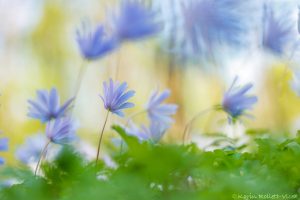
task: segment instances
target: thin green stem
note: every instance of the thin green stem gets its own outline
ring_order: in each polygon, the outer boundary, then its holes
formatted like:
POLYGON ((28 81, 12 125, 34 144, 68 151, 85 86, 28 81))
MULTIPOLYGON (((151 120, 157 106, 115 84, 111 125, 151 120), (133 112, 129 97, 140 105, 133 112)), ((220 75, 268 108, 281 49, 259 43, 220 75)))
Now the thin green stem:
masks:
POLYGON ((86 61, 84 59, 82 63, 80 66, 79 72, 77 77, 76 84, 73 97, 75 102, 73 108, 72 106, 71 114, 72 116, 73 112, 75 106, 76 100, 82 84, 83 78, 86 72, 87 67, 85 67, 85 65, 86 61))
POLYGON ((80 90, 82 83, 83 78, 86 72, 87 67, 85 67, 86 60, 85 62, 84 60, 80 66, 79 73, 77 77, 75 90, 74 95, 75 99, 76 98, 80 90))
POLYGON ((186 123, 183 134, 182 138, 183 144, 185 144, 185 140, 188 134, 189 134, 189 130, 190 128, 193 124, 196 119, 201 116, 208 113, 209 112, 215 110, 215 107, 211 107, 207 109, 201 111, 197 114, 190 120, 186 123))
POLYGON ((103 135, 105 128, 108 118, 109 114, 110 111, 108 110, 106 115, 104 124, 103 125, 102 129, 100 133, 100 136, 98 146, 96 160, 96 167, 99 159, 99 157, 101 144, 103 136, 103 135))
POLYGON ((37 164, 35 170, 35 175, 36 177, 39 167, 39 166, 45 153, 46 153, 48 147, 51 142, 52 141, 48 141, 44 148, 43 149, 41 153, 37 164))
POLYGON ((125 129, 127 127, 130 121, 131 120, 136 117, 142 114, 147 112, 147 110, 142 110, 140 111, 139 111, 130 115, 127 119, 125 126, 125 129))

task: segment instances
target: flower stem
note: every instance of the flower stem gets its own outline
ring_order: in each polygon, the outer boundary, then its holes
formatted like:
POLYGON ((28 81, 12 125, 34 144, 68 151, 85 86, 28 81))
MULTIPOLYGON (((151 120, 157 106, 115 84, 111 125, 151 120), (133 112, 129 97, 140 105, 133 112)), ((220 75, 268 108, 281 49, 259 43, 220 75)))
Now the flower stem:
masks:
POLYGON ((198 113, 190 120, 186 123, 183 134, 182 139, 184 145, 185 141, 185 140, 187 136, 189 133, 189 129, 193 124, 196 119, 201 116, 208 113, 209 112, 215 110, 215 107, 210 107, 210 108, 203 110, 198 113))
POLYGON ((127 119, 125 126, 125 129, 127 127, 131 119, 132 119, 148 111, 146 110, 143 110, 139 111, 130 115, 127 119))
POLYGON ((35 170, 35 177, 37 175, 38 169, 43 157, 44 157, 44 156, 51 141, 48 141, 44 148, 43 149, 41 153, 37 164, 35 170))
POLYGON ((86 72, 87 67, 85 65, 86 61, 85 63, 85 59, 80 66, 79 72, 77 77, 76 84, 73 97, 74 99, 74 107, 73 105, 71 112, 71 116, 73 113, 73 112, 75 105, 77 97, 81 87, 83 78, 86 72))
POLYGON ((79 73, 77 77, 75 90, 74 95, 75 99, 76 98, 79 92, 82 82, 85 72, 86 72, 85 62, 84 60, 80 66, 79 73))
POLYGON ((96 167, 99 159, 99 157, 100 149, 103 136, 103 135, 105 128, 108 118, 109 114, 109 112, 108 110, 105 118, 105 121, 103 125, 102 129, 100 133, 100 136, 98 146, 96 160, 96 167))

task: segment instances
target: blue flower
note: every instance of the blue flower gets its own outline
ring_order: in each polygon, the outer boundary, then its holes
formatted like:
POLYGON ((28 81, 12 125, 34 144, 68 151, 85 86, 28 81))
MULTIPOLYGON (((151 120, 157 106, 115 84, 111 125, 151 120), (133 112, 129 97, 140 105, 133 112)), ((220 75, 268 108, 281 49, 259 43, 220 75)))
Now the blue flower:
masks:
POLYGON ((113 23, 113 27, 115 34, 118 39, 122 41, 127 40, 134 40, 144 38, 152 35, 156 33, 160 30, 160 24, 156 22, 155 18, 156 16, 155 12, 154 12, 141 3, 135 0, 123 0, 121 3, 119 13, 114 19, 113 23))
POLYGON ((44 135, 40 134, 36 134, 38 135, 34 135, 27 138, 24 144, 19 147, 16 152, 16 155, 17 159, 26 164, 32 163, 33 162, 37 162, 44 148, 47 143, 47 139, 44 135))
POLYGON ((75 135, 76 129, 73 121, 71 118, 63 117, 65 118, 60 118, 53 120, 49 121, 46 126, 46 135, 51 142, 58 144, 66 144, 71 142, 76 139, 76 133, 75 135))
POLYGON ((163 104, 163 101, 170 96, 170 91, 168 90, 164 90, 160 95, 158 91, 155 91, 151 96, 148 103, 146 108, 148 113, 148 118, 149 116, 150 120, 154 122, 154 121, 158 122, 167 127, 173 122, 173 120, 170 115, 174 115, 176 113, 178 106, 174 104, 163 104))
POLYGON ((101 98, 104 104, 105 109, 123 118, 124 114, 122 111, 123 109, 134 107, 134 103, 126 102, 136 93, 132 90, 130 90, 126 92, 127 88, 127 83, 125 82, 124 81, 121 85, 119 82, 115 82, 111 79, 110 78, 109 82, 103 82, 103 96, 100 95, 101 98))
POLYGON ((131 122, 131 127, 125 131, 130 135, 132 135, 136 137, 141 141, 145 141, 148 140, 155 143, 159 142, 160 140, 163 136, 168 128, 164 124, 160 123, 157 121, 151 121, 149 127, 147 127, 143 125, 139 128, 135 125, 132 123, 131 122))
MULTIPOLYGON (((7 151, 8 149, 8 138, 1 138, 0 141, 0 151, 7 151)), ((4 159, 0 157, 0 165, 3 164, 4 164, 4 159)))
POLYGON ((28 100, 29 106, 30 104, 28 116, 35 119, 39 119, 42 123, 52 120, 50 119, 54 119, 65 116, 66 112, 69 108, 74 98, 72 98, 67 101, 61 106, 60 105, 60 99, 56 89, 52 88, 49 93, 45 90, 38 90, 37 93, 37 99, 36 101, 30 100, 28 100))
POLYGON ((85 59, 90 60, 94 60, 102 57, 116 49, 118 47, 118 43, 117 40, 111 37, 107 37, 104 30, 103 26, 99 26, 92 32, 88 32, 84 30, 81 32, 77 31, 77 42, 79 46, 82 55, 85 59))
POLYGON ((222 105, 223 110, 228 113, 230 117, 233 121, 242 115, 245 114, 245 111, 252 108, 252 107, 258 100, 256 96, 250 96, 246 94, 253 86, 253 85, 249 83, 245 85, 242 87, 236 87, 235 85, 238 78, 236 77, 228 91, 224 94, 222 105))
POLYGON ((193 0, 186 3, 185 2, 182 6, 183 27, 185 38, 183 44, 187 43, 186 44, 192 47, 192 50, 196 53, 211 54, 213 49, 217 45, 223 44, 232 45, 240 45, 242 42, 242 37, 246 30, 246 26, 243 6, 246 2, 238 0, 193 0))
POLYGON ((285 48, 288 46, 295 35, 294 29, 294 25, 288 13, 285 12, 279 13, 276 12, 276 16, 274 10, 271 6, 264 5, 263 26, 263 39, 262 44, 265 49, 270 51, 271 52, 279 55, 283 54, 285 48))

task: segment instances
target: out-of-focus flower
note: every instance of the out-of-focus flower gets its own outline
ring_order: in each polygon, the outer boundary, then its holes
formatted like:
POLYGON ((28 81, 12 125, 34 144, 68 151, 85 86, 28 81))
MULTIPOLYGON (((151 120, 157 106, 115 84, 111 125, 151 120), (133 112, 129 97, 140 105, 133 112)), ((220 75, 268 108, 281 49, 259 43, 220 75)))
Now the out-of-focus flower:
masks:
POLYGON ((19 147, 16 152, 16 155, 17 159, 26 164, 37 162, 42 152, 45 147, 47 142, 47 138, 44 135, 40 134, 36 134, 38 135, 34 135, 27 138, 24 144, 19 147))
POLYGON ((62 117, 64 118, 60 118, 53 120, 49 121, 46 126, 46 135, 51 142, 58 144, 66 144, 71 142, 76 139, 76 128, 72 119, 67 117, 62 117))
POLYGON ((186 43, 192 47, 193 51, 198 53, 205 54, 211 54, 216 45, 224 44, 229 45, 238 45, 242 43, 242 37, 245 32, 246 28, 244 21, 245 18, 242 7, 246 3, 242 0, 192 0, 182 3, 182 7, 183 27, 185 38, 186 43))
MULTIPOLYGON (((1 138, 0 141, 0 151, 7 151, 8 149, 8 138, 1 138)), ((4 159, 0 157, 0 165, 3 164, 4 164, 4 159)))
POLYGON ((156 20, 156 13, 148 8, 140 2, 136 0, 123 0, 121 3, 118 15, 114 17, 113 24, 113 28, 115 35, 118 39, 122 41, 127 40, 135 40, 144 38, 156 34, 160 30, 161 26, 156 20))
POLYGON ((235 85, 237 81, 238 77, 236 77, 233 82, 230 88, 229 89, 224 95, 222 103, 222 109, 229 114, 231 120, 235 121, 237 118, 246 113, 245 112, 245 111, 251 109, 253 106, 258 100, 256 96, 250 95, 245 94, 254 86, 250 83, 247 84, 242 87, 235 86, 235 85))
POLYGON ((127 89, 127 83, 125 82, 124 81, 121 85, 119 82, 115 82, 111 79, 110 78, 109 82, 103 82, 103 96, 100 95, 101 98, 104 104, 105 109, 123 118, 124 114, 122 110, 133 107, 134 105, 133 103, 127 102, 135 93, 133 90, 126 91, 127 89))
POLYGON ((295 71, 293 77, 293 79, 290 84, 291 86, 291 87, 297 96, 300 97, 300 71, 295 71))
POLYGON ((125 131, 130 135, 132 135, 136 137, 141 141, 149 140, 155 143, 159 142, 168 128, 162 124, 156 121, 151 121, 149 127, 142 125, 139 129, 135 124, 131 123, 129 128, 125 131))
POLYGON ((106 33, 105 35, 104 27, 100 25, 93 31, 88 31, 84 30, 80 31, 77 31, 77 42, 80 49, 80 51, 83 57, 88 60, 94 60, 102 57, 111 52, 117 48, 119 44, 118 44, 117 40, 112 37, 107 37, 106 33))
POLYGON ((61 106, 60 105, 60 98, 55 88, 52 88, 49 93, 45 90, 38 90, 37 93, 37 100, 35 101, 32 100, 28 100, 29 105, 30 104, 28 116, 35 119, 38 119, 43 123, 50 121, 52 119, 56 119, 65 116, 66 112, 69 108, 74 98, 72 98, 67 101, 61 106))
POLYGON ((174 115, 176 113, 178 106, 174 104, 163 104, 163 101, 170 96, 170 91, 168 90, 164 90, 160 95, 158 91, 155 91, 151 96, 148 103, 146 108, 148 113, 148 117, 149 117, 151 121, 155 121, 161 123, 159 124, 166 126, 167 128, 171 122, 172 124, 173 120, 170 115, 174 115))
POLYGON ((265 49, 269 51, 278 55, 280 55, 284 53, 284 49, 288 46, 294 37, 292 36, 295 36, 294 28, 294 24, 292 22, 291 18, 288 13, 280 11, 283 13, 275 12, 277 13, 275 13, 273 8, 265 3, 264 7, 263 24, 263 37, 262 44, 265 49))

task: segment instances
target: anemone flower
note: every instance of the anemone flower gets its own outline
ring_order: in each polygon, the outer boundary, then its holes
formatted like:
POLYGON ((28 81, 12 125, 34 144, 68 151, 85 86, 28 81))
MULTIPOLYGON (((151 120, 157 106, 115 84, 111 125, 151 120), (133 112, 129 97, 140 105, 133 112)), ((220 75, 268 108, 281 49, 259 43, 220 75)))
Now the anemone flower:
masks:
POLYGON ((236 77, 233 82, 231 86, 227 92, 225 92, 222 103, 222 109, 229 114, 230 118, 233 122, 246 112, 246 110, 252 109, 253 105, 258 101, 257 97, 252 95, 247 95, 247 92, 254 86, 250 83, 247 84, 242 87, 235 86, 236 83, 238 79, 238 77, 236 77))
POLYGON ((101 94, 100 96, 104 104, 105 109, 121 117, 125 116, 124 115, 123 110, 129 108, 133 107, 134 105, 133 103, 127 102, 133 95, 134 97, 135 92, 131 90, 127 91, 127 84, 128 83, 124 82, 120 84, 119 82, 115 82, 111 79, 107 82, 103 82, 103 97, 101 94))
POLYGON ((88 60, 95 60, 100 58, 106 55, 116 49, 119 45, 116 39, 112 37, 108 37, 106 34, 102 25, 100 25, 93 31, 87 31, 85 30, 77 31, 77 42, 81 53, 84 58, 88 60))
POLYGON ((238 0, 224 0, 220 1, 216 0, 193 0, 182 3, 182 8, 183 28, 185 37, 187 42, 192 48, 194 52, 207 53, 211 54, 213 49, 217 45, 221 44, 234 45, 240 45, 242 42, 242 36, 246 29, 245 17, 242 9, 245 3, 244 1, 238 0))
POLYGON ((146 107, 149 119, 154 122, 154 121, 158 122, 163 125, 167 127, 171 122, 172 124, 173 120, 170 115, 174 115, 176 113, 178 106, 174 104, 163 103, 170 95, 170 91, 168 90, 164 90, 160 95, 158 91, 156 91, 152 94, 146 107))
POLYGON ((144 38, 155 34, 159 31, 161 26, 156 20, 156 13, 137 0, 123 0, 120 6, 119 13, 114 17, 113 24, 113 28, 115 35, 120 41, 129 40, 135 40, 144 38))
POLYGON ((293 38, 295 38, 294 29, 294 23, 293 25, 291 18, 286 14, 288 13, 275 13, 275 10, 270 6, 266 4, 264 5, 263 26, 263 35, 262 46, 267 50, 273 53, 278 55, 282 55, 283 54, 286 47, 290 44, 291 44, 293 38))
POLYGON ((125 131, 130 135, 132 135, 136 137, 141 141, 150 141, 154 143, 155 143, 159 142, 165 133, 168 128, 169 128, 162 124, 157 121, 151 121, 149 127, 147 127, 143 125, 139 128, 135 125, 132 123, 130 124, 130 128, 129 128, 125 131))
POLYGON ((100 135, 97 152, 96 161, 96 166, 98 161, 100 151, 101 143, 108 117, 110 112, 119 116, 122 117, 124 116, 123 110, 134 106, 134 104, 127 101, 133 96, 134 96, 135 92, 131 90, 127 91, 127 83, 125 82, 121 83, 117 82, 115 82, 111 79, 107 82, 103 82, 103 97, 101 94, 100 96, 104 104, 104 107, 107 111, 104 123, 100 133, 100 135))
POLYGON ((66 113, 74 99, 75 98, 72 98, 68 100, 61 106, 60 105, 60 98, 56 89, 57 88, 53 88, 48 92, 45 90, 38 90, 37 93, 37 98, 35 101, 31 100, 28 100, 29 105, 29 111, 28 116, 35 119, 38 119, 43 123, 50 121, 50 120, 59 118, 65 116, 66 113))
POLYGON ((71 118, 66 117, 53 120, 52 120, 46 124, 46 135, 49 140, 54 143, 59 144, 67 144, 71 142, 75 139, 76 139, 76 128, 74 122, 71 118))

